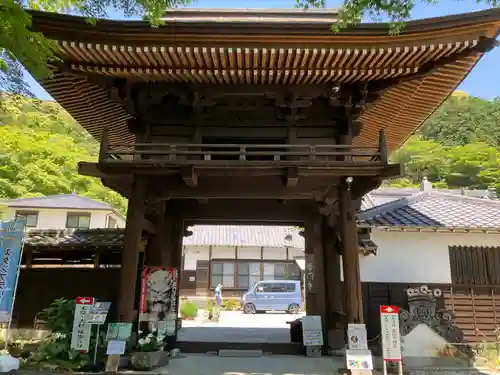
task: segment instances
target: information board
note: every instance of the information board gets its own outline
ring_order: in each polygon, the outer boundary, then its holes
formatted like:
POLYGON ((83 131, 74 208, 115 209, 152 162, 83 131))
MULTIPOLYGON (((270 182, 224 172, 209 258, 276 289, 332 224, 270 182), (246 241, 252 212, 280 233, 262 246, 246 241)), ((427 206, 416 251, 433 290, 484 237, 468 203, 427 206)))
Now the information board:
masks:
POLYGON ((373 362, 372 355, 370 350, 356 350, 347 349, 346 352, 346 361, 347 369, 352 370, 373 370, 373 362))
POLYGON ((381 322, 381 332, 383 355, 384 361, 396 362, 401 361, 402 354, 401 349, 400 331, 399 324, 399 310, 398 306, 380 306, 381 322))
POLYGON ((91 325, 87 323, 87 316, 90 310, 94 303, 94 297, 77 297, 73 324, 71 344, 71 349, 84 352, 88 352, 90 343, 91 331, 91 325))
POLYGON ((354 324, 350 323, 352 324, 348 324, 348 328, 347 332, 348 336, 348 345, 349 349, 358 350, 368 350, 367 337, 366 327, 365 324, 354 324))
POLYGON ((127 341, 130 339, 132 332, 132 323, 109 323, 107 332, 106 337, 106 341, 127 341))
POLYGON ((111 302, 101 302, 99 301, 94 303, 94 304, 91 308, 88 316, 87 317, 87 323, 90 324, 104 324, 111 305, 111 302))
POLYGON ((303 346, 323 346, 323 338, 321 316, 303 316, 302 319, 303 341, 303 346))

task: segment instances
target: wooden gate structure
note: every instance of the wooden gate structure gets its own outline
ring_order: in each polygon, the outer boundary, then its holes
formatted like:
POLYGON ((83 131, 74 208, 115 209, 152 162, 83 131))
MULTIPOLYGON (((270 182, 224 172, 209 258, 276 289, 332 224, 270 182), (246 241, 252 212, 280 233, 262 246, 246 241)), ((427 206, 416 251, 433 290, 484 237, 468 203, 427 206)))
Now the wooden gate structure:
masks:
POLYGON ((150 234, 145 258, 149 264, 180 267, 182 240, 187 225, 206 223, 298 224, 305 227, 307 267, 307 313, 322 316, 326 332, 342 331, 347 322, 363 322, 363 312, 359 266, 360 244, 358 240, 355 211, 360 207, 360 198, 387 178, 400 175, 400 166, 388 164, 388 154, 402 144, 462 81, 485 52, 494 47, 500 28, 500 9, 412 22, 398 35, 388 35, 388 24, 362 24, 335 35, 329 30, 337 15, 333 11, 273 10, 211 10, 185 9, 167 11, 163 27, 153 28, 147 22, 98 20, 93 26, 85 18, 32 11, 33 29, 58 42, 59 61, 55 62, 52 76, 39 82, 101 145, 97 163, 80 162, 79 173, 100 178, 105 185, 129 198, 120 274, 118 311, 121 321, 133 321, 139 241, 144 230, 150 234))

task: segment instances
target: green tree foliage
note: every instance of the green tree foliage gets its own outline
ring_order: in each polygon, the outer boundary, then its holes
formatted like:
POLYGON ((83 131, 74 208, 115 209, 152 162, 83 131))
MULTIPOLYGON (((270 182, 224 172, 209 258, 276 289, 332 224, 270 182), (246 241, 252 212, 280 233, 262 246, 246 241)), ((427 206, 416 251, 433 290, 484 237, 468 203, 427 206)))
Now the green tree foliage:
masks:
POLYGON ((465 93, 458 92, 451 96, 436 112, 425 124, 419 133, 422 135, 423 139, 436 141, 446 145, 463 145, 471 143, 482 142, 492 145, 496 147, 500 147, 500 98, 488 101, 466 95, 465 93))
POLYGON ((74 192, 109 204, 124 213, 127 201, 119 194, 103 186, 98 179, 79 175, 77 171, 77 163, 81 161, 95 162, 97 158, 98 145, 57 103, 40 101, 35 99, 27 99, 20 96, 10 96, 4 95, 0 107, 0 198, 12 198, 61 194, 74 192))
POLYGON ((391 155, 392 162, 404 164, 405 172, 404 177, 390 182, 391 186, 417 186, 425 174, 438 187, 481 189, 493 187, 500 193, 500 100, 487 101, 477 98, 470 97, 462 93, 455 93, 441 107, 424 125, 418 135, 414 136, 402 147, 391 155))

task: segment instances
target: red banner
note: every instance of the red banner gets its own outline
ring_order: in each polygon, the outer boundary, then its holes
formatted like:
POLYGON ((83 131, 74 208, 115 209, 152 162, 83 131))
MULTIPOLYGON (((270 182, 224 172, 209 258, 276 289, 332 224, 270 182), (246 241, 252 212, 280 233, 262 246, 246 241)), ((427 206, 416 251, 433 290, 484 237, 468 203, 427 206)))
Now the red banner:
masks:
POLYGON ((156 266, 145 266, 142 273, 141 278, 141 290, 139 312, 142 314, 148 314, 148 282, 151 282, 152 275, 158 271, 166 272, 168 276, 172 278, 173 283, 169 287, 170 291, 169 295, 172 300, 170 301, 169 305, 172 311, 176 311, 176 297, 178 285, 178 271, 176 268, 156 266))

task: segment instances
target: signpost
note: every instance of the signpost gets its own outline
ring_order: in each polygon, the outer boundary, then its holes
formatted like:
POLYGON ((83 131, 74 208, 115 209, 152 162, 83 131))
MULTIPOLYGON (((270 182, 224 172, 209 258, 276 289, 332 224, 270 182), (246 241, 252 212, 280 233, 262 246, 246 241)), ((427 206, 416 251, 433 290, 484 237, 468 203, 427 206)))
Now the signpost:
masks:
POLYGON ((87 317, 87 323, 90 324, 95 324, 100 325, 104 324, 111 305, 111 302, 95 302, 95 303, 90 310, 90 311, 87 317))
POLYGON ((121 355, 124 354, 127 340, 130 340, 132 332, 132 323, 109 323, 106 335, 107 347, 106 353, 108 356, 105 372, 117 372, 121 355))
POLYGON ((105 323, 106 318, 112 302, 95 302, 93 306, 90 309, 89 313, 87 317, 87 324, 93 325, 97 325, 96 334, 96 341, 94 351, 94 359, 93 363, 96 364, 97 360, 97 352, 99 344, 100 326, 105 323))
POLYGON ((303 344, 306 348, 307 356, 315 356, 321 352, 321 348, 323 345, 323 338, 321 316, 304 316, 302 319, 303 344))
POLYGON ((364 375, 372 374, 373 366, 373 361, 371 352, 368 348, 366 326, 363 324, 358 324, 350 323, 347 330, 348 344, 348 348, 346 351, 346 361, 347 369, 350 370, 352 375, 357 375, 366 374, 364 375))
POLYGON ((398 306, 380 306, 381 322, 381 332, 383 356, 383 371, 384 375, 387 375, 387 362, 398 362, 398 374, 403 375, 401 345, 399 323, 399 310, 398 306))
POLYGON ((72 336, 71 345, 71 349, 83 352, 88 352, 90 343, 91 331, 91 325, 87 323, 87 317, 95 301, 93 297, 76 297, 76 305, 73 324, 72 336))

